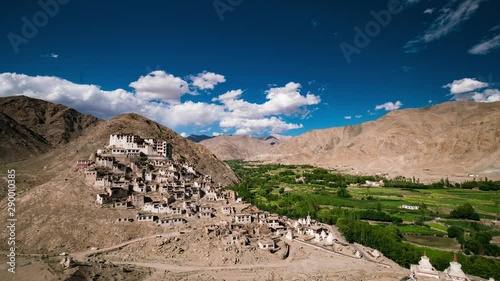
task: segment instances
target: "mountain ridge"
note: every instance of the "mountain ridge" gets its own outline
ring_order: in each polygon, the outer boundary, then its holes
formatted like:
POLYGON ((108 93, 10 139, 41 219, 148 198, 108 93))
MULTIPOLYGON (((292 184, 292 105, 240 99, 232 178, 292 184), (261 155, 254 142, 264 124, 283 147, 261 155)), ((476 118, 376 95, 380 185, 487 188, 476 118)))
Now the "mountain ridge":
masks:
POLYGON ((249 159, 294 164, 310 164, 328 167, 347 166, 356 169, 373 172, 389 172, 400 173, 420 171, 433 168, 444 175, 500 169, 500 145, 500 102, 492 103, 450 102, 424 108, 392 111, 376 120, 352 126, 337 127, 319 130, 313 130, 274 147, 267 152, 249 159))
POLYGON ((268 151, 272 146, 272 145, 263 140, 258 139, 247 135, 242 136, 232 135, 222 135, 199 142, 206 147, 221 160, 244 159, 252 157, 264 152, 268 151))
POLYGON ((18 123, 28 128, 44 138, 54 147, 58 147, 66 144, 82 135, 87 130, 103 120, 91 115, 81 113, 69 107, 39 99, 32 98, 24 96, 10 96, 8 97, 0 97, 0 112, 8 115, 18 123))

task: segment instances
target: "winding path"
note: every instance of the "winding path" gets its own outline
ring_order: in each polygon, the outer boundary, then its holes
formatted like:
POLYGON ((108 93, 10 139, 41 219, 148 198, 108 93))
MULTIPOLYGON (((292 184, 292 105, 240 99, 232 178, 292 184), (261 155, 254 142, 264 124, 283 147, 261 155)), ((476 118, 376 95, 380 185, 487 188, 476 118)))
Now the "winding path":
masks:
POLYGON ((80 252, 70 253, 68 254, 71 256, 76 260, 83 261, 85 261, 87 257, 94 255, 108 252, 121 249, 122 248, 130 244, 157 237, 157 235, 161 235, 161 238, 167 238, 174 237, 180 235, 180 233, 178 232, 172 232, 174 233, 158 234, 132 239, 116 245, 100 249, 94 250, 89 250, 80 252))

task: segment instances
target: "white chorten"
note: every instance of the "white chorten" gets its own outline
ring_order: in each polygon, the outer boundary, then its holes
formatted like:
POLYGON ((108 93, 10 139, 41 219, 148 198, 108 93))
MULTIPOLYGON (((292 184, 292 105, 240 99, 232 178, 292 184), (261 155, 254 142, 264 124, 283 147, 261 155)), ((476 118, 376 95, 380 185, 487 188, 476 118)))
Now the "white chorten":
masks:
POLYGON ((315 242, 320 242, 321 240, 320 234, 316 233, 314 234, 315 236, 315 240, 314 238, 315 242))
POLYGON ((454 261, 450 262, 450 267, 447 268, 444 272, 446 275, 446 280, 455 281, 469 281, 469 279, 464 273, 461 268, 461 264, 457 262, 457 258, 455 253, 454 256, 454 261))
POLYGON ((329 244, 333 244, 335 239, 337 238, 332 234, 334 233, 330 232, 327 237, 326 239, 326 243, 329 244))
POLYGON ((431 264, 428 257, 427 257, 425 252, 424 251, 424 256, 422 256, 420 261, 418 265, 411 265, 410 267, 411 275, 415 277, 421 276, 424 277, 430 277, 434 278, 439 279, 439 274, 438 272, 431 264))
POLYGON ((311 225, 311 218, 309 214, 309 212, 306 219, 306 222, 307 226, 311 225))
POLYGON ((326 239, 327 237, 327 235, 325 231, 323 230, 322 230, 320 235, 321 235, 322 240, 326 239))
POLYGON ((293 235, 292 230, 289 229, 285 237, 285 238, 289 240, 293 240, 293 235))

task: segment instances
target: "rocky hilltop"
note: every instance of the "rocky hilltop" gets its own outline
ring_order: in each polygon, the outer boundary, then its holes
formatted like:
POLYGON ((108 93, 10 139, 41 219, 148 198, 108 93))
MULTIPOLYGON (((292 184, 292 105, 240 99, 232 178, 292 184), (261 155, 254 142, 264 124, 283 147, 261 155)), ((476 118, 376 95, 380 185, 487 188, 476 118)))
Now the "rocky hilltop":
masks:
POLYGON ((368 172, 386 172, 395 174, 415 174, 427 178, 448 176, 465 176, 469 173, 492 177, 500 176, 500 115, 500 102, 489 103, 462 102, 449 102, 425 108, 399 110, 393 111, 375 121, 353 126, 340 127, 321 130, 313 130, 274 147, 268 151, 252 158, 275 162, 309 164, 330 167, 346 167, 350 170, 362 170, 368 172))
POLYGON ((0 130, 4 136, 8 136, 7 141, 0 144, 0 149, 5 152, 1 159, 3 163, 24 159, 33 156, 39 156, 38 158, 19 162, 29 167, 24 172, 31 172, 31 169, 37 169, 44 168, 45 172, 53 171, 61 172, 74 165, 76 160, 86 158, 94 151, 108 142, 110 134, 130 133, 162 139, 171 143, 174 147, 174 159, 179 160, 183 159, 193 164, 203 173, 213 175, 214 179, 222 183, 229 184, 238 180, 227 165, 215 158, 213 154, 203 146, 187 140, 170 129, 137 114, 123 114, 109 120, 105 121, 90 115, 86 115, 65 106, 23 96, 10 97, 0 98, 0 130))
MULTIPOLYGON (((77 157, 87 156, 98 148, 106 145, 111 134, 124 134, 131 133, 142 136, 160 139, 169 142, 173 145, 173 160, 183 160, 194 165, 196 169, 205 174, 212 175, 215 181, 226 184, 230 184, 237 181, 236 177, 229 167, 224 163, 218 160, 208 149, 201 145, 190 141, 168 128, 137 114, 123 114, 99 124, 90 132, 85 134, 74 142, 65 147, 69 154, 73 151, 78 151, 77 157)), ((74 156, 71 160, 77 160, 74 156)))
MULTIPOLYGON (((76 160, 88 159, 89 155, 108 143, 110 134, 129 133, 165 140, 173 145, 173 159, 192 163, 197 170, 212 177, 217 183, 230 184, 239 180, 227 165, 219 160, 205 147, 187 140, 173 131, 153 121, 136 114, 124 114, 106 121, 100 121, 95 117, 93 125, 82 131, 81 135, 64 144, 55 141, 54 144, 48 142, 46 138, 14 120, 6 114, 0 113, 0 129, 8 136, 9 142, 3 142, 2 151, 8 151, 25 144, 23 148, 29 156, 37 154, 38 156, 17 161, 0 163, 0 177, 6 179, 6 171, 13 168, 16 172, 17 199, 16 204, 17 216, 23 218, 16 226, 19 251, 45 253, 49 251, 63 251, 63 249, 82 249, 86 244, 109 245, 132 238, 155 233, 155 227, 146 227, 142 226, 130 227, 109 223, 110 217, 114 218, 119 215, 119 211, 99 208, 95 206, 97 190, 84 183, 82 171, 76 168, 76 160)), ((3 204, 1 219, 6 219, 6 204, 3 204)), ((71 132, 60 132, 59 136, 72 136, 71 132)), ((48 108, 55 108, 57 105, 49 105, 48 108)), ((5 198, 5 189, 0 197, 5 198)), ((29 103, 24 97, 20 101, 29 103)), ((5 231, 0 236, 4 238, 5 231)), ((33 117, 38 115, 31 113, 33 117)))

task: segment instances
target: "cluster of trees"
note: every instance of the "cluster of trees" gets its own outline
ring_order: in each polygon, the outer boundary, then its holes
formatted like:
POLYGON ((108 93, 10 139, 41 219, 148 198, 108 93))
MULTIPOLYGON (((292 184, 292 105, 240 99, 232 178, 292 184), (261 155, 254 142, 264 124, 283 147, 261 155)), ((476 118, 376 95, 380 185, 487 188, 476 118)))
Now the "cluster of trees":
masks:
MULTIPOLYGON (((350 175, 337 173, 321 168, 316 168, 310 172, 302 174, 305 183, 318 184, 322 184, 326 186, 334 188, 339 187, 345 187, 351 184, 363 184, 367 181, 377 181, 382 179, 377 176, 366 176, 350 175)), ((295 175, 298 177, 301 175, 295 175)))
POLYGON ((454 186, 458 188, 471 189, 476 188, 476 187, 483 191, 496 191, 500 190, 500 181, 492 181, 487 179, 489 178, 486 178, 483 180, 476 181, 475 179, 472 181, 466 181, 462 183, 458 183, 454 186))
POLYGON ((448 178, 441 178, 438 182, 427 184, 420 183, 419 179, 401 177, 397 177, 393 179, 384 179, 384 187, 410 188, 415 189, 428 189, 451 188, 459 188, 470 189, 477 188, 482 191, 496 191, 500 190, 500 181, 492 181, 487 178, 483 180, 476 181, 475 179, 471 181, 467 181, 460 183, 451 183, 448 178))
POLYGON ((358 217, 361 219, 379 221, 401 223, 404 221, 399 217, 392 216, 386 213, 381 211, 367 210, 363 210, 361 211, 357 211, 358 217))
MULTIPOLYGON (((393 260, 402 266, 409 268, 410 264, 417 264, 423 253, 424 249, 402 242, 402 238, 397 227, 390 225, 385 227, 373 226, 367 223, 357 220, 351 216, 338 218, 336 225, 349 242, 356 242, 374 248, 378 249, 387 257, 393 260)), ((479 256, 468 257, 463 255, 458 255, 458 261, 462 264, 462 268, 466 273, 485 278, 493 277, 495 279, 500 278, 500 261, 479 256)), ((442 271, 448 267, 453 255, 451 252, 437 251, 428 251, 428 255, 435 268, 442 271)))
POLYGON ((272 188, 268 187, 263 187, 259 181, 255 181, 252 179, 244 179, 237 185, 228 187, 228 188, 237 192, 239 197, 243 197, 245 201, 254 205, 260 209, 281 215, 295 218, 304 217, 310 213, 313 218, 319 210, 319 205, 312 196, 305 194, 286 193, 281 195, 275 195, 271 194, 272 188), (276 200, 277 204, 269 204, 269 200, 276 200), (262 202, 261 197, 265 198, 267 202, 262 202))
POLYGON ((350 193, 348 191, 346 187, 340 187, 337 192, 337 196, 341 198, 350 198, 352 197, 350 193))
POLYGON ((450 217, 452 218, 465 219, 476 220, 476 221, 480 220, 480 216, 479 215, 474 209, 471 204, 467 203, 464 204, 459 206, 455 209, 450 212, 450 217))
POLYGON ((393 179, 384 179, 384 186, 387 187, 408 188, 417 189, 438 189, 448 187, 453 187, 453 185, 449 182, 448 178, 441 178, 438 182, 427 184, 420 183, 420 180, 414 177, 410 178, 406 178, 401 176, 399 176, 393 179))
POLYGON ((448 237, 452 238, 456 238, 459 243, 464 250, 466 254, 472 253, 477 255, 500 256, 500 246, 492 244, 490 242, 492 238, 492 234, 487 231, 476 231, 472 230, 467 238, 466 235, 466 230, 461 227, 457 226, 450 226, 448 229, 448 237))
POLYGON ((422 254, 419 252, 416 247, 401 242, 401 236, 397 227, 392 225, 389 225, 385 227, 373 226, 367 223, 354 219, 351 217, 338 218, 336 224, 348 242, 352 243, 355 242, 374 248, 378 249, 387 257, 393 260, 404 267, 409 268, 410 264, 417 264, 422 254))

